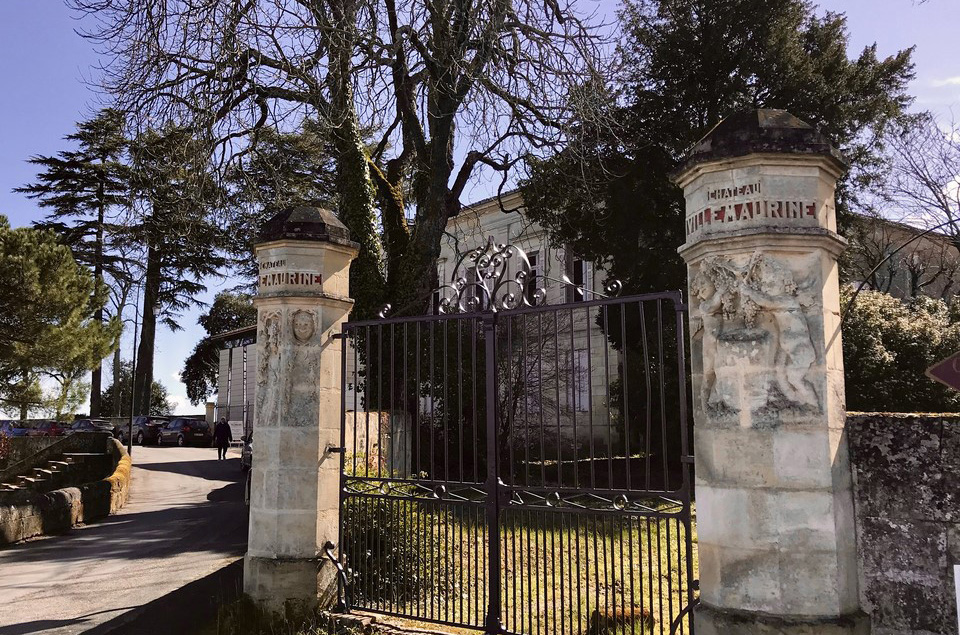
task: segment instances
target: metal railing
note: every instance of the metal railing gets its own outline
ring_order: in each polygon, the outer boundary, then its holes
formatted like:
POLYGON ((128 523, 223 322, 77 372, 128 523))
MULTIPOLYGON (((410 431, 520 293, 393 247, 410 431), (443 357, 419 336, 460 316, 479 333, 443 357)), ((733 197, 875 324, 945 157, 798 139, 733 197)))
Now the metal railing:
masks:
POLYGON ((343 567, 342 587, 352 607, 498 633, 538 634, 645 633, 693 632, 686 608, 695 600, 694 552, 684 339, 685 308, 678 292, 485 312, 449 314, 346 323, 342 381, 353 388, 343 419, 340 560, 343 567))

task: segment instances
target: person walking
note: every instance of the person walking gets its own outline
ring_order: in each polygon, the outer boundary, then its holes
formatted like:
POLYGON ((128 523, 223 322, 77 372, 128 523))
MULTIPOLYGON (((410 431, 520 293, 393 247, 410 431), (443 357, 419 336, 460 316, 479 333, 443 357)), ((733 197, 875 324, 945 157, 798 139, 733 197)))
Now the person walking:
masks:
POLYGON ((221 418, 214 428, 214 440, 218 450, 218 460, 226 459, 229 444, 232 440, 232 432, 225 418, 221 418))

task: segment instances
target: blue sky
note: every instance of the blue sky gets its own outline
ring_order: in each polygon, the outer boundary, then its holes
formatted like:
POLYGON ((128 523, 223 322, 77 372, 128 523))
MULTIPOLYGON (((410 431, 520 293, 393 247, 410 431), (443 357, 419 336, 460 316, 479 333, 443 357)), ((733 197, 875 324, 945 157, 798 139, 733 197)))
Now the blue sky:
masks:
MULTIPOLYGON (((0 103, 0 213, 8 216, 13 226, 22 226, 42 217, 35 204, 10 190, 33 180, 36 170, 24 161, 34 154, 53 154, 64 148, 62 137, 73 131, 75 123, 95 112, 102 105, 88 82, 96 78, 97 57, 91 45, 73 32, 79 25, 61 0, 0 0, 0 84, 5 88, 0 103)), ((822 9, 847 13, 853 53, 876 41, 881 57, 915 44, 916 78, 910 90, 916 96, 915 109, 929 109, 949 118, 951 105, 957 108, 955 115, 960 118, 960 58, 955 29, 960 22, 959 0, 928 0, 924 4, 909 0, 825 0, 819 3, 822 9)), ((185 389, 178 379, 179 368, 203 332, 196 322, 201 310, 188 311, 181 318, 185 330, 175 334, 165 330, 159 332, 155 376, 168 387, 179 412, 199 412, 186 401, 185 389)), ((614 2, 582 0, 584 7, 596 6, 600 13, 611 15, 614 2)), ((223 283, 214 282, 202 300, 209 301, 223 283)), ((127 337, 122 344, 124 357, 130 355, 131 343, 127 337)))

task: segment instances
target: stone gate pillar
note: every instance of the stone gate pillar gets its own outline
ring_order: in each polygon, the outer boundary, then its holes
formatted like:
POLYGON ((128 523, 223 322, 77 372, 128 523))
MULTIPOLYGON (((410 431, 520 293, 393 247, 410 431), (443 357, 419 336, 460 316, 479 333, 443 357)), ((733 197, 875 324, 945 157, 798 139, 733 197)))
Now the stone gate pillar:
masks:
POLYGON ((846 243, 836 232, 834 186, 846 165, 823 136, 785 111, 759 110, 736 114, 723 121, 698 143, 675 178, 686 198, 686 242, 679 251, 688 265, 689 307, 695 427, 696 491, 702 605, 695 616, 698 635, 767 633, 825 635, 869 632, 869 625, 859 608, 851 477, 844 429, 845 413, 837 259, 846 243))
POLYGON ((265 223, 255 250, 259 268, 257 307, 257 379, 248 547, 244 565, 244 591, 269 609, 309 609, 336 584, 332 564, 321 556, 321 546, 328 540, 337 543, 339 496, 339 456, 326 448, 339 446, 341 408, 341 341, 337 335, 353 304, 348 295, 349 268, 358 246, 349 240, 349 232, 329 210, 307 207, 287 209, 265 223))

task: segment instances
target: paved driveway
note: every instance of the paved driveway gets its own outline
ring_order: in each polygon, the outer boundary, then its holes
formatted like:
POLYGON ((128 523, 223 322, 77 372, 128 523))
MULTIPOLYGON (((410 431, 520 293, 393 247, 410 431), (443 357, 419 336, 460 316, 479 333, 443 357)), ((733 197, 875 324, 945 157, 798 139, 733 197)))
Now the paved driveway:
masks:
POLYGON ((99 632, 126 622, 143 612, 146 605, 191 582, 207 578, 236 561, 245 552, 247 516, 243 501, 242 477, 237 456, 225 461, 217 461, 215 448, 138 447, 133 452, 134 463, 131 490, 126 507, 119 514, 65 534, 0 549, 0 635, 20 635, 38 633, 81 633, 96 627, 99 632))

